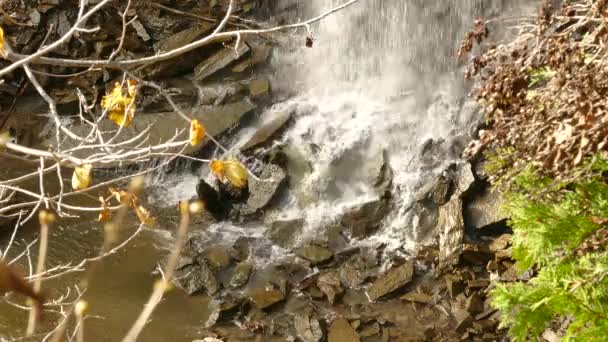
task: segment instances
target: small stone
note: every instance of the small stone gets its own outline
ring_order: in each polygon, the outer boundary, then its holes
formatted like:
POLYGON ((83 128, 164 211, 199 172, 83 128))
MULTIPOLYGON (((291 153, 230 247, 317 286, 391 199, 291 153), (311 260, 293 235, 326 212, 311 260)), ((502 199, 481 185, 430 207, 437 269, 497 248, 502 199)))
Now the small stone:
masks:
POLYGON ((336 271, 331 271, 321 274, 317 280, 317 285, 322 292, 325 293, 330 304, 333 304, 336 296, 344 292, 344 291, 340 285, 341 285, 339 277, 336 271))
POLYGON ((511 243, 512 239, 512 235, 510 234, 503 234, 490 243, 489 247, 490 251, 495 252, 505 250, 511 243))
POLYGON ((345 318, 338 318, 332 322, 329 328, 328 342, 360 342, 360 337, 345 318))
POLYGON ((243 261, 236 266, 233 272, 230 282, 230 286, 233 288, 237 288, 242 286, 246 284, 250 276, 253 266, 249 261, 243 261))
POLYGON ((291 112, 287 111, 280 111, 276 112, 272 112, 269 116, 270 116, 266 121, 259 123, 259 127, 256 127, 255 133, 254 133, 241 145, 240 150, 245 151, 263 144, 267 142, 275 133, 285 126, 291 117, 291 112))
POLYGON ((414 270, 414 266, 413 261, 410 260, 404 264, 391 270, 376 280, 367 292, 369 299, 373 301, 400 288, 410 282, 413 276, 414 270))
POLYGON ((318 264, 327 261, 333 257, 333 252, 326 248, 314 245, 309 245, 301 248, 296 251, 296 255, 305 259, 309 261, 314 264, 318 264))
POLYGON ((211 247, 206 249, 204 255, 205 259, 206 259, 209 266, 216 270, 221 270, 229 266, 230 262, 230 256, 226 248, 222 247, 211 247))
POLYGON ((494 331, 498 323, 497 321, 486 319, 488 320, 481 320, 473 322, 473 329, 474 329, 479 332, 490 332, 494 331))
POLYGON ((240 43, 236 49, 229 47, 225 47, 208 58, 195 67, 194 78, 198 81, 203 80, 237 60, 243 55, 249 51, 248 45, 244 43, 240 43))
POLYGON ((476 279, 474 280, 470 280, 467 285, 468 285, 469 288, 474 289, 479 289, 486 288, 490 285, 490 281, 486 279, 476 279))
POLYGON ((286 295, 281 291, 277 289, 269 290, 261 288, 262 289, 257 289, 250 291, 248 298, 253 302, 258 309, 264 309, 269 307, 284 300, 286 295))
POLYGON ((314 318, 307 316, 303 316, 297 315, 294 319, 294 326, 296 330, 298 337, 304 342, 319 342, 323 338, 323 334, 318 320, 314 318))
POLYGON ((267 236, 272 242, 281 247, 287 249, 295 247, 296 242, 298 237, 301 233, 303 229, 305 223, 304 219, 296 219, 292 220, 276 221, 272 223, 271 227, 266 234, 267 236))
POLYGON ((339 272, 340 279, 342 283, 345 287, 353 289, 358 287, 366 281, 367 277, 366 271, 364 273, 365 264, 360 255, 356 255, 340 267, 339 272))
POLYGON ((410 292, 400 297, 400 299, 407 301, 428 304, 432 303, 433 299, 431 296, 423 293, 414 292, 410 292))
POLYGON ((252 80, 249 85, 250 97, 255 98, 260 97, 266 95, 270 92, 270 83, 268 80, 264 79, 260 79, 258 80, 252 80))

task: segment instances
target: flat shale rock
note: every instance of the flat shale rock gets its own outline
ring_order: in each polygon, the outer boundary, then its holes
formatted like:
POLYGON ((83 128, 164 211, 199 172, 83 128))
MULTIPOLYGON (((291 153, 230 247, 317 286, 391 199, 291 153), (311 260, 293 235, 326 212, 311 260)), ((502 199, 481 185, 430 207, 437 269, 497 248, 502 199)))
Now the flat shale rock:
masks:
POLYGON ((260 288, 249 291, 248 297, 258 309, 264 309, 269 307, 277 303, 284 301, 286 297, 284 293, 278 289, 267 290, 269 289, 260 288))
POLYGON ((367 291, 370 300, 374 301, 385 295, 386 295, 402 287, 411 281, 414 273, 414 263, 410 260, 404 264, 395 268, 394 268, 378 278, 367 291))
POLYGON ((324 247, 313 245, 309 245, 300 248, 296 251, 296 255, 305 259, 309 261, 314 264, 318 264, 327 261, 333 257, 333 252, 330 250, 324 247))
POLYGON ((346 319, 342 318, 338 318, 332 322, 329 328, 328 342, 359 342, 360 338, 359 336, 346 319))

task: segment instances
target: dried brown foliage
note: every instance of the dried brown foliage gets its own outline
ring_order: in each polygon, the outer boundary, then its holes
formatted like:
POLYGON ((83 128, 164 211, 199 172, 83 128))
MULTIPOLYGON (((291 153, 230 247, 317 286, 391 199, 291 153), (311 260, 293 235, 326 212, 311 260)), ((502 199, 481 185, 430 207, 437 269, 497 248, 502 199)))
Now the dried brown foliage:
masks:
MULTIPOLYGON (((486 148, 494 149, 507 148, 515 153, 509 157, 522 166, 532 162, 538 164, 547 175, 560 176, 578 166, 588 157, 608 150, 608 51, 605 46, 608 40, 608 14, 605 1, 590 1, 574 0, 565 2, 561 9, 554 10, 549 1, 543 1, 540 7, 537 20, 528 21, 520 26, 520 32, 515 39, 505 44, 488 48, 471 58, 466 76, 475 80, 476 84, 472 96, 481 104, 490 128, 468 147, 464 154, 470 159, 486 148)), ((473 31, 468 35, 459 53, 472 52, 473 42, 480 43, 487 31, 484 24, 476 22, 473 31)))

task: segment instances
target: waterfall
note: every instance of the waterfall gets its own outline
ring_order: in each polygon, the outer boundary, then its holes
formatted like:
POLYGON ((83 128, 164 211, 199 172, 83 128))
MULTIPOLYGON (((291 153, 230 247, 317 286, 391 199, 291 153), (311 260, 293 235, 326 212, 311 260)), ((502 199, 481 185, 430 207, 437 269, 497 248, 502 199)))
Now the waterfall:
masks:
MULTIPOLYGON (((295 125, 287 132, 286 141, 294 152, 310 162, 312 170, 298 181, 300 197, 292 200, 292 206, 307 217, 309 236, 314 236, 348 205, 365 201, 373 194, 366 172, 367 165, 386 150, 394 173, 394 209, 384 223, 384 228, 368 241, 382 242, 396 248, 413 247, 418 235, 413 218, 408 213, 416 187, 430 179, 452 162, 459 160, 460 151, 479 123, 480 115, 466 98, 469 86, 464 81, 460 70, 463 63, 455 56, 460 41, 478 17, 511 15, 517 7, 521 11, 521 1, 447 0, 361 0, 352 6, 312 26, 314 41, 313 48, 305 48, 303 40, 294 52, 279 54, 274 63, 277 67, 277 80, 283 87, 291 87, 296 95, 288 101, 297 114, 295 125), (429 160, 421 160, 421 146, 430 139, 441 143, 429 160)), ((326 11, 345 1, 335 0, 311 0, 299 10, 298 16, 305 17, 326 11)))

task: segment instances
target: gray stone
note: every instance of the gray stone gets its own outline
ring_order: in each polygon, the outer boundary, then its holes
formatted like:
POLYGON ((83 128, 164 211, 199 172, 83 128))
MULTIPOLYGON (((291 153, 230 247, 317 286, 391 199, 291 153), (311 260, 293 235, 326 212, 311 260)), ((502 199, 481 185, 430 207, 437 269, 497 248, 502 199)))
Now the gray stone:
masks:
POLYGON ((205 60, 195 67, 194 78, 199 81, 203 80, 237 60, 249 51, 249 46, 242 41, 238 46, 236 50, 231 47, 226 47, 220 50, 205 60))
POLYGON ((269 80, 265 79, 257 79, 255 80, 251 80, 249 84, 249 90, 251 98, 256 98, 261 97, 270 93, 270 84, 269 80))
POLYGON ((330 250, 324 247, 313 245, 308 245, 298 249, 295 254, 309 261, 314 264, 321 263, 327 261, 333 257, 333 252, 330 250))
POLYGON ((286 178, 286 173, 278 166, 274 164, 264 164, 263 169, 258 180, 251 177, 249 179, 248 186, 250 195, 243 207, 239 208, 239 214, 245 216, 257 213, 268 205, 280 188, 285 184, 286 178))
POLYGON ((302 233, 303 227, 305 222, 304 219, 295 219, 293 220, 277 221, 273 222, 267 234, 268 238, 277 245, 283 248, 287 249, 294 248, 296 244, 298 237, 302 233))
POLYGON ((255 305, 259 309, 264 309, 269 307, 284 300, 285 300, 285 294, 281 290, 275 289, 267 290, 269 289, 260 288, 249 291, 248 297, 255 305))
POLYGON ((451 266, 457 262, 461 252, 462 252, 462 244, 464 236, 464 224, 462 214, 462 200, 458 197, 454 197, 450 202, 439 209, 439 216, 437 228, 439 231, 439 249, 440 247, 439 257, 440 269, 451 266))
POLYGON ((329 327, 328 342, 359 342, 360 338, 359 336, 346 319, 342 318, 338 318, 333 321, 329 327))
POLYGON ((503 202, 502 195, 489 187, 469 201, 465 209, 465 213, 468 225, 476 229, 482 229, 488 226, 501 222, 503 222, 508 218, 500 209, 503 202))
POLYGON ((229 266, 230 262, 230 256, 228 251, 225 247, 217 246, 213 246, 215 247, 210 247, 205 250, 204 256, 209 266, 215 270, 221 270, 229 266))
POLYGON ((240 150, 245 151, 263 144, 267 142, 270 137, 271 137, 287 123, 291 117, 291 112, 287 111, 279 111, 275 112, 271 112, 268 119, 263 122, 259 123, 254 132, 251 136, 247 138, 245 142, 240 146, 240 150))
POLYGON ((294 326, 296 330, 298 337, 304 342, 319 342, 323 338, 323 334, 318 320, 312 317, 308 316, 296 315, 294 318, 294 326))
POLYGON ((252 52, 250 57, 236 64, 232 69, 233 72, 239 73, 244 71, 258 64, 262 63, 266 61, 270 55, 272 51, 272 45, 264 43, 259 43, 249 42, 251 47, 252 52))
POLYGON ((210 31, 214 26, 212 23, 202 22, 200 24, 190 28, 188 28, 166 38, 158 43, 158 53, 167 52, 191 43, 197 39, 210 31))
POLYGON ((339 271, 340 280, 345 287, 353 289, 359 287, 367 278, 367 273, 365 270, 366 266, 360 255, 356 255, 340 266, 339 271))
POLYGON ((241 287, 246 284, 249 279, 251 273, 253 269, 253 264, 247 261, 240 262, 242 263, 237 264, 234 270, 232 276, 230 280, 230 287, 235 288, 241 287))
POLYGON ((387 201, 381 197, 352 207, 346 210, 346 213, 341 217, 341 225, 350 230, 354 238, 365 238, 378 229, 389 210, 387 201))
POLYGON ((204 291, 209 295, 213 295, 219 291, 219 285, 211 269, 204 260, 194 260, 186 258, 187 259, 182 259, 180 267, 175 272, 176 285, 181 288, 190 295, 204 291))
POLYGON ((337 271, 329 271, 320 275, 317 280, 317 285, 321 291, 325 294, 330 304, 334 304, 337 295, 342 294, 344 291, 341 286, 340 280, 337 271))
POLYGON ((411 259, 402 265, 394 268, 378 278, 367 291, 368 296, 370 300, 374 301, 385 295, 386 295, 404 286, 411 281, 414 273, 414 264, 411 259))

